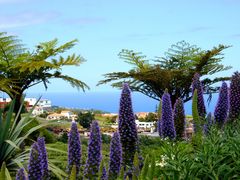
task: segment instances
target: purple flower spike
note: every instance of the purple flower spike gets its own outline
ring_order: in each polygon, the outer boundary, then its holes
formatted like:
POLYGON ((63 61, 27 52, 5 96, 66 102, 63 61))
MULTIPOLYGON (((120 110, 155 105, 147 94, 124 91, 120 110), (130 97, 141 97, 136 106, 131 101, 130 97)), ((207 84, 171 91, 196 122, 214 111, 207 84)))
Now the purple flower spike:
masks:
POLYGON ((185 114, 183 101, 179 98, 178 98, 174 106, 174 114, 173 116, 174 122, 176 133, 177 138, 181 139, 182 137, 183 139, 185 127, 185 114))
POLYGON ((111 142, 110 149, 110 159, 109 163, 108 178, 109 180, 113 180, 117 179, 118 174, 119 174, 121 168, 122 154, 122 149, 120 139, 119 133, 117 132, 116 131, 113 135, 111 142))
POLYGON ((46 150, 44 137, 39 137, 37 141, 41 154, 41 160, 43 172, 43 179, 49 179, 49 175, 48 164, 48 159, 47 152, 46 150))
POLYGON ((27 180, 26 176, 25 175, 24 169, 22 168, 20 168, 17 173, 16 178, 16 180, 27 180))
POLYGON ((192 87, 192 94, 194 94, 194 90, 197 89, 198 97, 198 110, 199 116, 202 116, 200 117, 205 118, 206 112, 206 110, 204 102, 203 93, 203 89, 202 84, 200 80, 200 75, 197 73, 196 72, 193 78, 192 87))
POLYGON ((30 157, 28 167, 28 179, 31 180, 42 180, 43 171, 42 167, 41 152, 40 147, 39 149, 38 143, 34 143, 31 148, 30 155, 30 157))
POLYGON ((77 174, 79 173, 81 160, 81 148, 80 137, 77 126, 76 122, 72 122, 71 128, 68 139, 68 171, 70 175, 73 165, 76 165, 76 170, 77 174))
POLYGON ((103 180, 107 180, 108 178, 107 179, 107 174, 105 166, 104 165, 102 172, 101 178, 99 179, 103 180))
POLYGON ((231 79, 230 88, 230 104, 229 115, 229 119, 232 121, 236 120, 240 115, 240 74, 239 72, 235 72, 231 79))
POLYGON ((216 106, 215 109, 214 113, 215 121, 221 128, 225 122, 227 118, 227 115, 229 107, 229 103, 228 88, 227 84, 224 82, 223 81, 222 86, 220 90, 218 101, 216 106))
POLYGON ((176 133, 174 125, 174 122, 172 114, 172 109, 170 97, 169 93, 165 92, 162 97, 162 115, 161 119, 162 123, 162 134, 163 138, 169 137, 167 138, 174 139, 176 137, 176 133))
POLYGON ((124 83, 121 95, 120 102, 119 114, 118 129, 122 146, 122 163, 125 167, 127 165, 132 167, 134 155, 137 150, 138 142, 137 130, 135 120, 134 112, 133 112, 131 96, 131 92, 127 83, 124 83))
POLYGON ((97 121, 93 121, 91 126, 91 130, 90 135, 88 146, 88 157, 86 162, 84 174, 86 178, 91 179, 93 179, 97 177, 98 175, 100 165, 102 157, 101 154, 101 142, 102 142, 101 138, 100 129, 97 121))

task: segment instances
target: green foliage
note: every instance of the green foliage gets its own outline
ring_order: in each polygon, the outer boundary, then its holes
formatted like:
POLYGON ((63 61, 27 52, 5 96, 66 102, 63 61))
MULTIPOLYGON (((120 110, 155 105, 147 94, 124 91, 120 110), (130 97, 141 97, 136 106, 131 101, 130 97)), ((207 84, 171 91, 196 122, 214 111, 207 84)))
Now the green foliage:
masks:
POLYGON ((158 114, 153 113, 149 112, 151 113, 148 113, 144 120, 146 122, 150 122, 157 121, 158 120, 157 115, 158 114))
POLYGON ((67 143, 68 141, 68 136, 67 132, 63 132, 60 137, 59 140, 60 142, 67 143))
POLYGON ((74 87, 84 90, 89 87, 85 83, 79 80, 61 73, 63 67, 72 65, 79 66, 84 60, 81 56, 73 54, 68 56, 65 58, 61 56, 61 54, 72 48, 77 42, 77 40, 73 40, 66 43, 62 45, 58 46, 58 40, 56 39, 46 42, 40 43, 36 46, 37 48, 31 52, 26 49, 15 36, 8 36, 7 33, 1 32, 0 35, 0 78, 1 82, 0 91, 6 92, 12 99, 16 98, 15 112, 17 112, 20 107, 22 95, 25 90, 37 84, 42 83, 47 89, 47 84, 49 83, 49 79, 58 78, 68 82, 74 87))
POLYGON ((147 176, 149 180, 153 179, 154 177, 155 170, 156 166, 156 161, 155 156, 156 155, 152 154, 150 166, 150 168, 149 168, 147 176))
POLYGON ((149 157, 147 154, 144 161, 144 165, 141 171, 140 178, 138 179, 143 180, 145 180, 147 176, 149 168, 149 164, 150 166, 149 161, 149 157))
POLYGON ((139 157, 138 153, 135 153, 133 161, 133 168, 132 179, 134 180, 138 180, 139 175, 140 177, 140 172, 139 165, 140 167, 139 157))
MULTIPOLYGON (((30 134, 26 140, 25 139, 25 144, 27 145, 31 145, 33 141, 36 141, 39 136, 45 137, 45 142, 48 143, 53 143, 57 141, 56 135, 52 132, 45 128, 41 128, 37 130, 30 134)), ((30 129, 40 125, 41 123, 36 119, 38 118, 33 117, 29 117, 29 119, 31 119, 30 123, 29 123, 23 128, 22 133, 23 134, 30 130, 30 129)))
POLYGON ((106 134, 101 134, 102 139, 102 143, 109 144, 110 144, 111 140, 111 136, 106 134))
POLYGON ((0 110, 0 165, 2 165, 4 161, 5 162, 7 168, 10 172, 14 170, 18 167, 23 167, 23 163, 28 157, 28 152, 26 151, 21 152, 23 153, 19 153, 21 144, 22 144, 24 140, 28 138, 30 134, 39 129, 47 125, 43 124, 35 126, 29 129, 25 132, 23 134, 23 129, 30 123, 33 121, 29 118, 30 114, 31 113, 28 114, 24 117, 17 123, 17 116, 12 122, 13 116, 14 101, 10 106, 6 116, 3 116, 2 112, 0 110))
POLYGON ((118 178, 116 179, 120 180, 124 180, 124 167, 122 165, 118 178))
POLYGON ((202 140, 203 132, 203 124, 202 120, 203 120, 201 116, 200 118, 198 111, 198 106, 197 108, 198 104, 198 99, 197 88, 194 92, 192 103, 192 112, 194 127, 194 134, 191 140, 191 143, 195 146, 201 146, 202 144, 203 138, 202 140))
POLYGON ((73 165, 70 175, 69 180, 76 180, 77 179, 76 170, 76 165, 73 165))
MULTIPOLYGON (((123 50, 119 53, 119 57, 125 60, 125 61, 134 67, 127 72, 117 72, 109 73, 104 75, 105 79, 100 81, 99 84, 112 83, 111 86, 120 88, 123 82, 127 82, 132 91, 137 91, 157 100, 160 100, 164 92, 167 87, 171 96, 172 105, 174 104, 177 98, 181 98, 185 102, 191 100, 191 85, 192 79, 196 71, 202 75, 202 76, 215 74, 215 73, 229 69, 229 66, 225 67, 221 64, 223 50, 230 46, 219 45, 218 47, 214 47, 210 50, 205 51, 195 46, 189 44, 184 41, 181 41, 171 47, 166 54, 166 57, 157 58, 153 63, 149 63, 145 56, 130 50, 123 50)), ((222 77, 213 79, 205 78, 202 82, 207 93, 217 92, 218 88, 213 86, 214 83, 224 80, 228 80, 230 77, 222 77)))
POLYGON ((0 179, 3 180, 12 180, 12 179, 8 170, 6 167, 5 161, 4 163, 3 161, 1 168, 0 175, 0 179))
POLYGON ((90 111, 86 112, 79 112, 78 114, 77 123, 78 121, 80 125, 84 128, 90 128, 90 127, 92 120, 96 119, 95 118, 95 115, 90 111))
POLYGON ((200 130, 200 126, 199 128, 200 124, 199 123, 200 119, 198 111, 198 106, 197 108, 198 101, 197 88, 194 92, 192 102, 192 110, 193 122, 195 126, 195 132, 199 132, 200 130))
POLYGON ((105 166, 104 165, 104 161, 102 160, 99 168, 98 179, 99 180, 103 180, 101 178, 103 174, 103 170, 105 166))
POLYGON ((160 98, 158 107, 157 111, 157 115, 158 119, 160 119, 162 115, 162 100, 160 98))
POLYGON ((43 128, 42 128, 38 131, 40 132, 39 136, 44 137, 45 137, 45 142, 48 143, 53 143, 57 142, 57 138, 55 134, 47 129, 43 128))

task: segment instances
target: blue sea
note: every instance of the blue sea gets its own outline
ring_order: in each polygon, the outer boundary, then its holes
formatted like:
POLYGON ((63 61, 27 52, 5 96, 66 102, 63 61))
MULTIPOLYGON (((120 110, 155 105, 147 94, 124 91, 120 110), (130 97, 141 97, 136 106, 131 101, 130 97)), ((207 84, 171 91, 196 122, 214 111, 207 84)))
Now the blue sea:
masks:
MULTIPOLYGON (((118 113, 119 107, 120 92, 89 92, 85 93, 81 92, 77 93, 50 93, 46 92, 44 93, 29 93, 25 96, 30 97, 36 97, 36 98, 40 97, 51 100, 53 105, 70 108, 89 109, 101 110, 112 113, 118 113)), ((133 108, 134 112, 155 112, 159 102, 140 93, 132 93, 132 98, 133 108)), ((218 95, 214 94, 210 104, 206 102, 208 96, 205 96, 205 101, 206 107, 208 112, 213 112, 215 107, 218 95)), ((191 106, 191 101, 185 103, 185 113, 189 115, 193 114, 192 113, 191 106)))

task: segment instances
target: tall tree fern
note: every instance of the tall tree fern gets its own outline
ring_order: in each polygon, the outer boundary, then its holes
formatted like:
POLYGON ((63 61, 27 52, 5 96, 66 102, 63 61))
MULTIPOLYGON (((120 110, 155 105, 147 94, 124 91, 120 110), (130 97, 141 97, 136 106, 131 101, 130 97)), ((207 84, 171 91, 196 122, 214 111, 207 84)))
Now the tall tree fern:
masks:
POLYGON ((84 90, 89 87, 82 81, 67 75, 62 74, 62 68, 66 66, 78 66, 85 60, 79 55, 72 54, 65 57, 61 56, 65 52, 75 46, 78 40, 73 40, 66 43, 62 45, 58 45, 58 40, 56 39, 47 42, 39 43, 36 47, 36 49, 30 50, 26 49, 19 39, 16 37, 7 35, 7 33, 2 32, 0 35, 0 91, 6 92, 12 99, 16 97, 15 110, 16 113, 20 107, 22 96, 25 90, 35 85, 42 83, 45 87, 47 89, 50 79, 54 78, 58 78, 70 83, 72 87, 84 90))

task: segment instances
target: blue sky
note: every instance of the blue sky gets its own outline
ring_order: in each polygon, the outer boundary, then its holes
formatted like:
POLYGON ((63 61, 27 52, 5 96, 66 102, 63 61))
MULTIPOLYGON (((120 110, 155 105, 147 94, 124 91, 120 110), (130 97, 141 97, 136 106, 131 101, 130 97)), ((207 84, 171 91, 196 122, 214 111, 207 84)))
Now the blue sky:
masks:
MULTIPOLYGON (((78 67, 70 67, 63 69, 64 73, 80 79, 87 83, 91 87, 91 91, 113 91, 114 89, 107 85, 96 87, 97 82, 103 78, 103 74, 115 71, 126 71, 132 67, 124 62, 116 55, 123 49, 130 49, 142 52, 151 60, 156 56, 163 56, 165 51, 173 44, 179 41, 184 40, 192 44, 196 44, 203 49, 207 50, 219 44, 232 45, 232 47, 224 51, 225 57, 222 64, 234 66, 231 70, 220 74, 223 75, 229 75, 234 71, 239 70, 240 34, 240 1, 238 0, 175 0, 123 0, 119 1, 109 0, 15 0, 0 0, 0 31, 5 31, 10 34, 17 35, 27 47, 32 48, 39 43, 53 39, 58 37, 60 44, 76 38, 80 41, 69 53, 74 53, 82 55, 87 61, 78 67)), ((52 80, 47 92, 78 92, 73 88, 65 82, 58 80, 52 80)), ((44 86, 40 85, 27 90, 30 92, 44 92, 44 86)))

